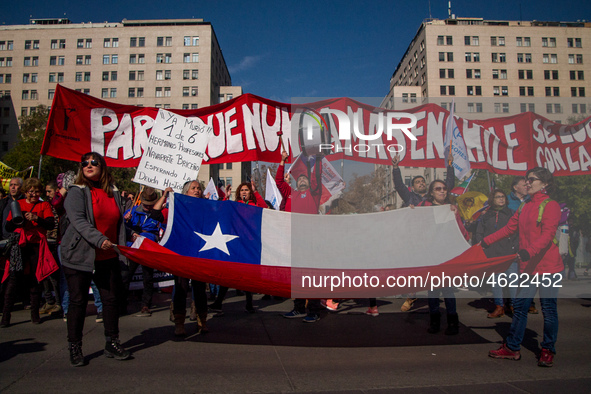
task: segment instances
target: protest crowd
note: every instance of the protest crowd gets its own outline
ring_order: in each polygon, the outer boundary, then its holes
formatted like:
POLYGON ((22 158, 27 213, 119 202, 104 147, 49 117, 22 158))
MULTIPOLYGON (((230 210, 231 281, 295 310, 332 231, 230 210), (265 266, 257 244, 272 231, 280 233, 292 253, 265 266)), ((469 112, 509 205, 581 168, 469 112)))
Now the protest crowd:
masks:
MULTIPOLYGON (((20 305, 30 311, 31 323, 37 325, 47 318, 59 316, 65 321, 71 366, 82 366, 87 363, 83 353, 83 332, 91 288, 97 312, 95 321, 104 325, 105 344, 104 356, 121 360, 130 359, 131 353, 122 346, 119 337, 119 318, 130 313, 138 317, 151 317, 153 307, 154 269, 136 261, 130 261, 114 249, 117 244, 130 246, 140 237, 159 242, 168 224, 168 197, 174 190, 168 188, 159 192, 148 186, 135 193, 118 190, 103 156, 93 151, 81 156, 78 172, 66 172, 44 186, 37 178, 10 179, 8 195, 1 200, 3 252, 5 263, 1 265, 2 283, 0 293, 1 328, 11 330, 11 313, 20 305), (129 311, 128 302, 132 278, 140 266, 142 271, 141 310, 129 311)), ((462 234, 467 241, 482 246, 487 257, 514 255, 515 259, 504 273, 565 273, 563 280, 576 280, 573 251, 577 249, 578 238, 571 236, 566 247, 555 242, 556 235, 568 224, 568 209, 549 197, 555 186, 552 174, 545 168, 537 167, 514 179, 510 190, 493 189, 478 214, 463 218, 451 192, 454 186, 454 168, 449 165, 446 180, 435 180, 427 184, 424 177, 414 177, 409 188, 403 183, 397 154, 392 160, 395 189, 407 208, 447 205, 453 211, 462 234)), ((557 289, 531 284, 520 288, 504 288, 498 285, 491 288, 494 306, 482 319, 512 318, 511 329, 500 348, 489 352, 489 357, 516 360, 521 358, 520 347, 527 325, 528 314, 539 313, 534 297, 539 294, 539 306, 544 316, 544 331, 537 365, 551 368, 556 352, 555 344, 558 336, 557 289)), ((208 333, 207 318, 223 314, 222 305, 229 288, 191 278, 175 277, 170 309, 171 335, 180 338, 186 336, 187 296, 190 296, 190 319, 197 322, 198 334, 208 333)), ((282 197, 281 211, 318 215, 322 189, 303 159, 286 173, 285 165, 289 155, 284 151, 274 180, 282 197)), ((445 287, 428 292, 429 325, 425 327, 425 335, 439 333, 444 322, 444 335, 460 335, 455 293, 460 289, 445 287), (444 300, 444 310, 439 304, 444 300)), ((282 314, 284 318, 316 323, 329 311, 339 310, 339 299, 294 299, 292 311, 282 314)), ((272 204, 261 196, 254 182, 242 182, 232 193, 232 185, 218 191, 219 199, 263 208, 272 208, 272 204)), ((209 198, 200 182, 195 180, 184 183, 182 194, 195 198, 209 198)), ((245 312, 258 313, 254 303, 258 294, 245 292, 245 312)), ((417 294, 407 294, 400 311, 407 312, 415 307, 417 294)), ((379 317, 378 301, 373 297, 365 314, 371 317, 379 317)), ((272 295, 262 294, 263 299, 271 299, 272 295)))

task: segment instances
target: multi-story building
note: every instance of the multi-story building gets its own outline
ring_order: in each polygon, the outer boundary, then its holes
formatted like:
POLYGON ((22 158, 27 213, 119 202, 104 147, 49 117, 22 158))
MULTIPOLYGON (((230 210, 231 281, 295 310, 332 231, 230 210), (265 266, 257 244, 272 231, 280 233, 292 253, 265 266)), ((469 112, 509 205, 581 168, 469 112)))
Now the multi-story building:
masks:
MULTIPOLYGON (((457 18, 453 16, 445 20, 427 20, 422 23, 390 79, 390 91, 381 105, 386 108, 399 110, 416 106, 428 102, 450 109, 452 98, 455 102, 455 114, 470 119, 482 119, 505 116, 531 111, 557 122, 566 123, 591 115, 591 104, 585 93, 591 93, 591 71, 585 66, 591 63, 591 22, 490 21, 479 18, 457 18)), ((408 181, 415 175, 422 174, 428 181, 445 176, 442 169, 416 169, 404 168, 402 177, 408 181)))
MULTIPOLYGON (((107 100, 123 104, 181 109, 195 109, 223 102, 242 94, 241 86, 232 86, 231 78, 212 24, 201 19, 153 20, 125 20, 115 23, 72 23, 67 19, 34 19, 27 25, 0 26, 0 156, 5 153, 16 143, 18 131, 18 116, 30 114, 40 104, 51 106, 56 84, 60 83, 69 88, 107 100)), ((243 171, 250 171, 249 164, 234 165, 232 171, 224 170, 223 178, 241 180, 243 171)), ((221 166, 203 166, 199 176, 200 180, 217 179, 221 166)))

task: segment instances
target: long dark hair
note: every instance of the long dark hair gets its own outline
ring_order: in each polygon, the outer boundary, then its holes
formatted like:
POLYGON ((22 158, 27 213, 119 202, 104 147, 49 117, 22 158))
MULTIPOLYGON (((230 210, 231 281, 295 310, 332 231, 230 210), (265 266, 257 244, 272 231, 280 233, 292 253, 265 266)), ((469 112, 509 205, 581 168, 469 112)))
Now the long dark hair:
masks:
MULTIPOLYGON (((426 201, 428 201, 433 204, 434 204, 434 197, 432 193, 433 193, 435 186, 436 183, 441 183, 447 189, 447 185, 444 181, 437 179, 430 183, 428 190, 427 195, 426 201)), ((446 195, 446 197, 443 204, 451 204, 450 195, 449 191, 448 189, 446 195)))
POLYGON ((247 182, 244 182, 240 184, 236 190, 235 195, 235 201, 238 202, 242 201, 242 200, 240 196, 240 191, 243 186, 247 186, 250 191, 250 197, 247 203, 253 201, 251 202, 256 203, 256 198, 253 190, 251 184, 247 182))
POLYGON ((88 187, 96 187, 101 189, 106 192, 109 197, 113 197, 113 187, 114 181, 103 156, 96 152, 89 152, 81 156, 80 163, 84 161, 94 159, 98 161, 101 168, 101 174, 99 180, 95 182, 85 177, 83 171, 82 165, 80 164, 78 173, 74 184, 87 186, 88 187))

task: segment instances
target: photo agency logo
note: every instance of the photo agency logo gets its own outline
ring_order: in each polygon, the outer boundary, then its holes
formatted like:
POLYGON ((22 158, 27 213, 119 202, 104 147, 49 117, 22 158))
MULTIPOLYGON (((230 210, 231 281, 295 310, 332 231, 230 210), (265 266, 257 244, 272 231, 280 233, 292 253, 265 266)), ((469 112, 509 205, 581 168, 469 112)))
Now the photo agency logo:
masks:
POLYGON ((404 145, 399 144, 395 136, 406 138, 412 141, 417 141, 417 137, 409 131, 417 125, 417 118, 414 114, 399 112, 390 112, 377 109, 370 111, 362 107, 354 111, 350 110, 346 112, 339 109, 328 107, 317 108, 305 107, 297 110, 298 114, 298 140, 302 152, 308 156, 325 155, 341 152, 363 154, 371 151, 378 152, 387 151, 392 155, 404 151, 404 145))

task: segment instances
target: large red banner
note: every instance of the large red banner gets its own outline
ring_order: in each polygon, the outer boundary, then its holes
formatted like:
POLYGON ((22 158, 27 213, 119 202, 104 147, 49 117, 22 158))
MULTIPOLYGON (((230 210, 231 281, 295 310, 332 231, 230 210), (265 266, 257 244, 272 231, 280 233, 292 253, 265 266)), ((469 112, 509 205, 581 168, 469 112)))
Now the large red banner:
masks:
MULTIPOLYGON (((196 133, 211 129, 212 133, 203 163, 208 164, 248 161, 280 162, 282 148, 280 137, 294 156, 300 153, 300 143, 307 133, 299 133, 303 110, 319 114, 331 137, 323 142, 323 153, 333 153, 326 157, 330 160, 346 158, 357 161, 388 165, 398 150, 404 166, 430 167, 444 167, 443 139, 449 112, 436 104, 427 104, 400 112, 373 107, 348 98, 336 98, 300 105, 281 103, 246 93, 230 101, 199 109, 170 111, 189 118, 186 122, 196 133)), ((472 168, 485 169, 501 174, 522 174, 527 169, 538 166, 546 167, 557 176, 589 174, 591 166, 591 117, 574 125, 560 125, 534 113, 528 112, 514 116, 479 120, 469 120, 456 117, 458 127, 466 142, 468 158, 472 168)), ((111 167, 136 167, 146 148, 158 109, 111 103, 58 85, 51 110, 41 154, 69 160, 78 160, 82 154, 91 151, 102 153, 111 167)), ((181 139, 176 147, 182 151, 184 145, 181 139)))

